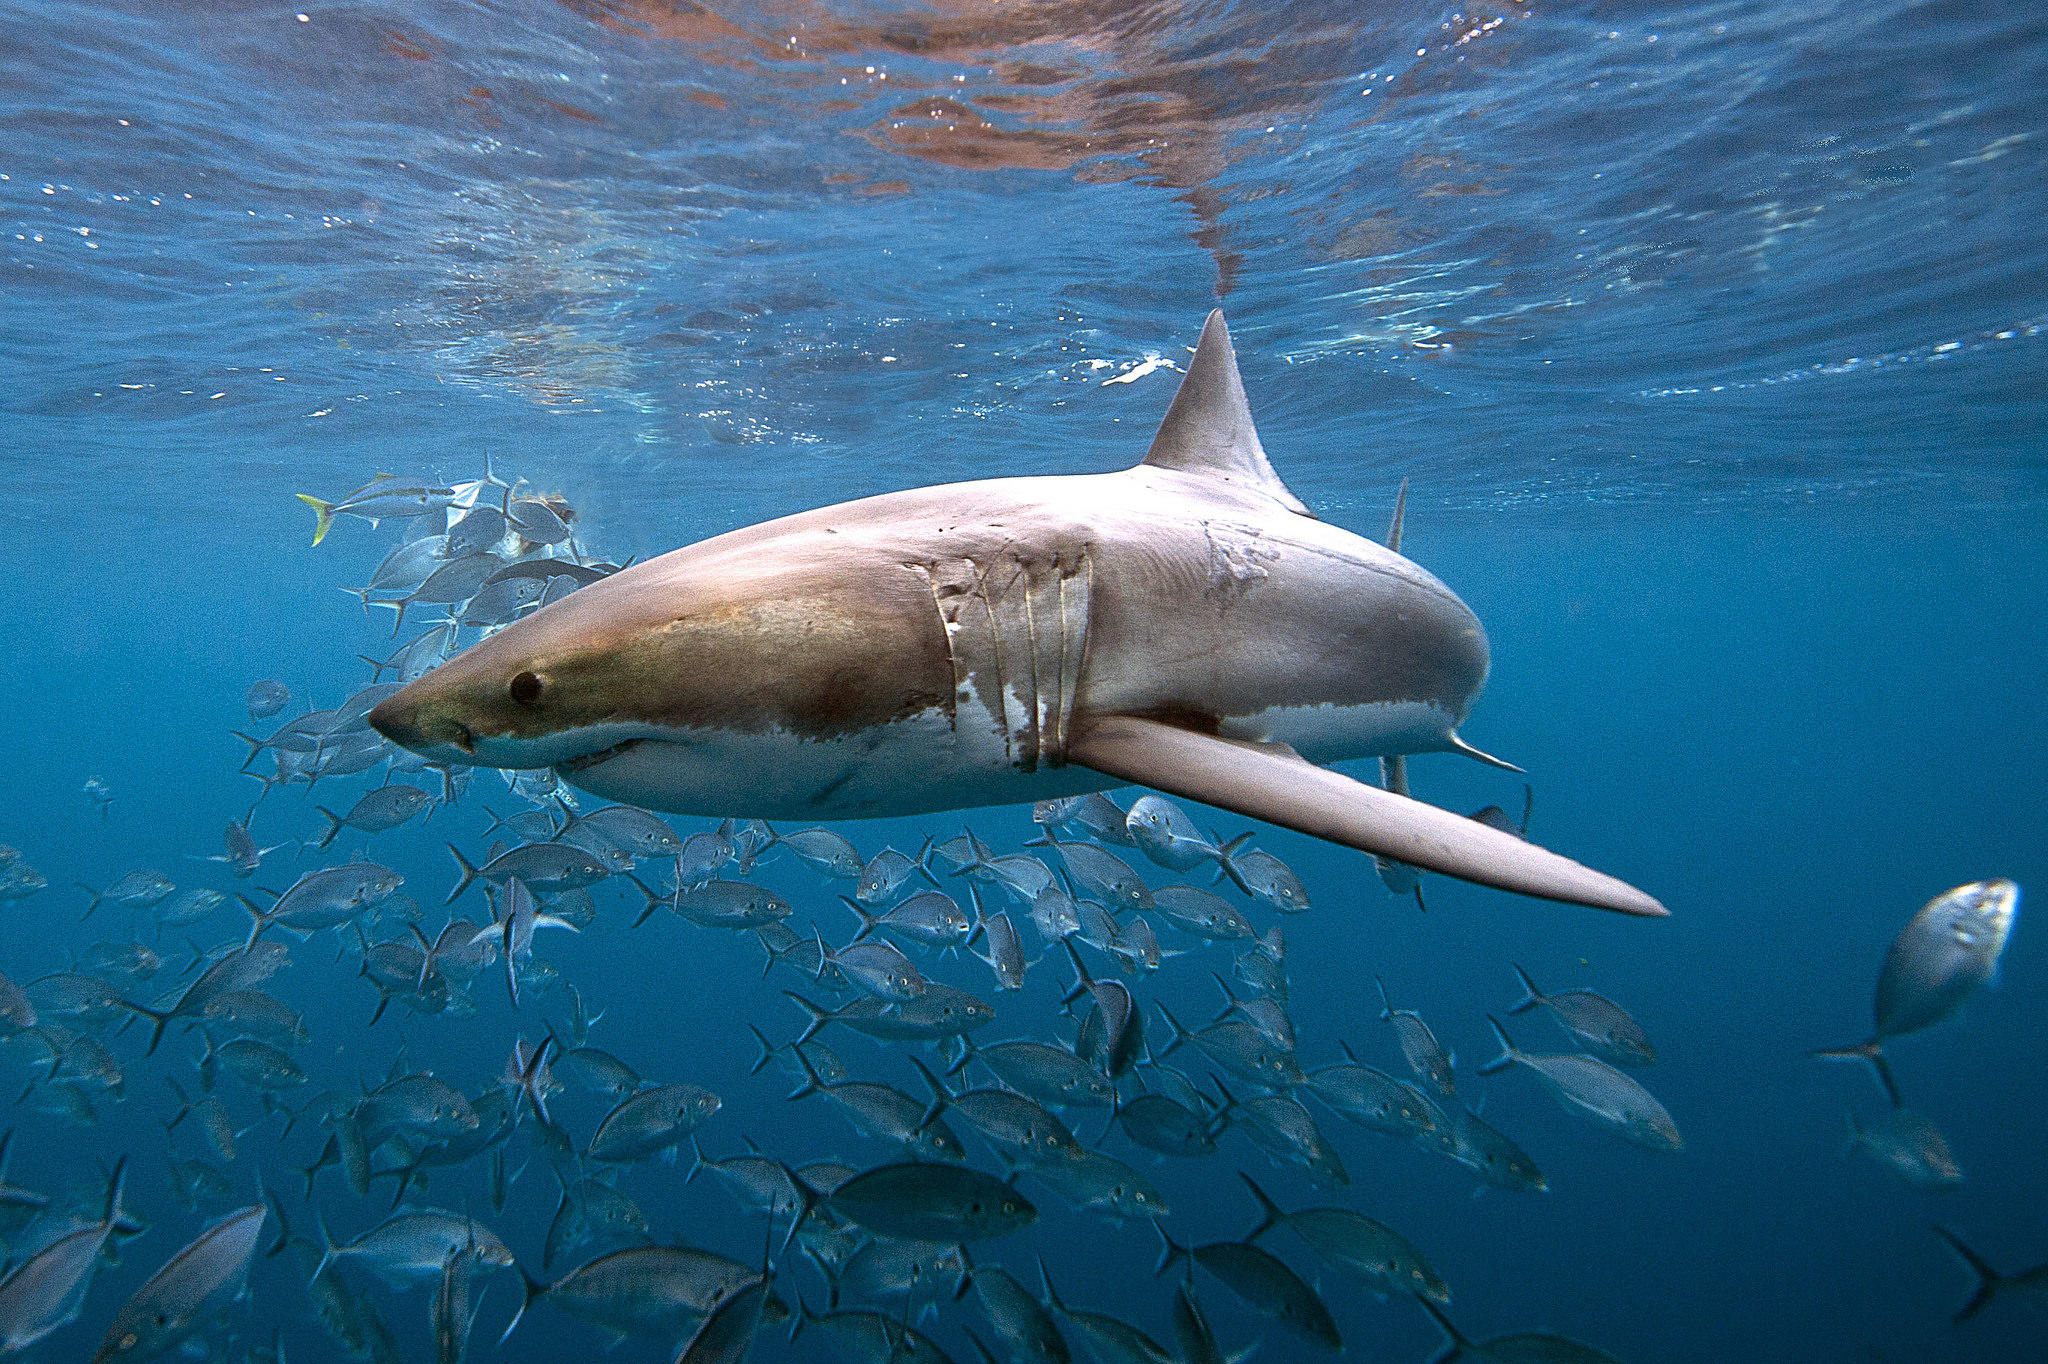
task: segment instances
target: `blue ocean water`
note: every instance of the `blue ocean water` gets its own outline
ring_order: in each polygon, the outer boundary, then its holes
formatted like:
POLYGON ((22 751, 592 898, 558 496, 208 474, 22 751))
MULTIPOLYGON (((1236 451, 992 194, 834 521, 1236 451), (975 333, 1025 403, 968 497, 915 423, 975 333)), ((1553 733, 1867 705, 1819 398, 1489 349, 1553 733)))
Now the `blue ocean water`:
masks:
MULTIPOLYGON (((157 940, 149 911, 107 906, 80 923, 85 894, 139 867, 226 892, 272 887, 366 845, 441 926, 453 839, 474 859, 521 800, 488 770, 431 819, 295 860, 288 845, 246 883, 207 861, 259 791, 239 768, 248 684, 276 677, 306 706, 335 706, 400 639, 350 597, 404 530, 343 518, 318 548, 298 492, 334 498, 384 470, 450 485, 494 470, 569 499, 580 545, 617 563, 818 503, 957 478, 1122 468, 1143 453, 1208 308, 1225 308, 1265 445, 1290 486, 1324 519, 1376 538, 1408 479, 1407 553, 1463 595, 1489 630, 1495 668, 1467 737, 1529 769, 1536 840, 1649 888, 1673 913, 1648 923, 1427 878, 1428 913, 1383 891, 1366 858, 1275 829, 1259 835, 1306 883, 1316 908, 1283 923, 1302 1060, 1361 1059, 1403 1074, 1372 980, 1421 1010, 1458 1058, 1459 1092, 1542 1166, 1549 1193, 1487 1191, 1458 1164, 1315 1111, 1353 1183, 1323 1190, 1231 1132, 1213 1160, 1157 1164, 1118 1134, 1103 1141, 1170 1196, 1175 1239, 1232 1239, 1257 1223, 1239 1168, 1288 1206, 1337 1202, 1398 1228, 1444 1275, 1466 1334, 1557 1330, 1628 1360, 2033 1358, 2048 1327, 2017 1295, 1952 1326, 1974 1280, 1930 1228, 1941 1223, 2009 1273, 2048 1260, 2048 950, 2024 906, 2000 975, 1958 1018, 1891 1047, 1906 1098, 1941 1127, 1967 1179, 1939 1193, 1909 1188, 1843 1144, 1845 1109, 1872 1120, 1886 1102, 1867 1074, 1805 1053, 1862 1039, 1885 947, 1930 896, 1979 877, 2048 885, 2043 327, 2048 327, 2048 27, 2028 4, 1407 5, 1162 3, 85 5, 35 1, 0 16, 0 386, 7 647, 0 655, 0 835, 50 886, 1 908, 0 973, 26 985, 101 941, 155 943, 167 965, 131 999, 173 990, 190 952, 244 936, 236 907, 157 940), (1685 1132, 1683 1153, 1644 1152, 1563 1113, 1526 1072, 1477 1076, 1518 987, 1511 965, 1624 1002, 1661 1053, 1641 1076, 1685 1132), (79 788, 93 775, 116 795, 104 819, 79 788)), ((125 1297, 218 1213, 276 1190, 297 1234, 357 1235, 383 1216, 388 1184, 358 1200, 331 1169, 300 1199, 324 1133, 283 1124, 232 1078, 217 1087, 242 1136, 231 1164, 182 1123, 167 1078, 197 1094, 201 1034, 173 1025, 159 1051, 116 1021, 102 1038, 125 1074, 88 1125, 55 1112, 35 1039, 1 1044, 14 1138, 5 1180, 58 1201, 10 1247, 18 1261, 126 1155, 129 1203, 148 1224, 32 1358, 85 1360, 125 1297), (193 1211, 172 1196, 165 1154, 221 1164, 235 1197, 193 1211)), ((893 1154, 756 1059, 750 1024, 785 1042, 803 1025, 753 941, 656 915, 614 879, 583 934, 541 934, 537 949, 602 1017, 590 1038, 646 1075, 718 1092, 703 1150, 878 1164, 893 1154)), ((476 981, 473 1018, 373 1011, 352 936, 299 943, 272 987, 311 1027, 290 1105, 424 1067, 470 1095, 493 1090, 513 1040, 568 1022, 568 993, 476 981)), ((973 1253, 1031 1283, 1043 1255, 1064 1298, 1172 1339, 1152 1228, 1075 1211, 1026 1177, 1040 1223, 973 1253)), ((683 1153, 621 1176, 655 1233, 752 1262, 764 1231, 683 1153)), ((305 1360, 347 1357, 313 1317, 298 1255, 259 1258, 216 1340, 305 1360)), ((545 1155, 520 1134, 509 1202, 492 1212, 485 1164, 431 1174, 424 1198, 488 1222, 535 1273, 558 1191, 545 1155)), ((1356 1358, 1429 1359, 1443 1335, 1414 1303, 1381 1300, 1282 1237, 1273 1248, 1323 1290, 1356 1358)), ((933 975, 998 999, 988 1037, 1072 1038, 1057 951, 1001 997, 973 959, 928 962, 933 975)), ((515 1277, 487 1278, 472 1358, 552 1359, 603 1337, 542 1303, 501 1348, 515 1277)), ((1174 957, 1131 986, 1140 1000, 1206 1022, 1231 953, 1160 930, 1174 957)), ((250 821, 260 845, 314 835, 379 773, 271 790, 250 821)), ((1523 779, 1445 755, 1413 760, 1416 794, 1446 808, 1519 807, 1523 779)), ((1195 1286, 1226 1347, 1294 1360, 1310 1349, 1200 1271, 1195 1286)), ((830 884, 784 857, 758 873, 835 942, 854 928, 830 884)), ((432 1358, 427 1286, 396 1294, 349 1270, 413 1358, 432 1358)), ((854 1073, 922 1094, 906 1048, 825 1034, 854 1073)), ((844 825, 863 854, 958 833, 960 815, 844 825)), ((924 1327, 957 1360, 983 1325, 972 1292, 924 1327)), ((1023 807, 964 817, 1006 851, 1036 832, 1023 807)), ((821 1335, 774 1328, 755 1359, 833 1358, 821 1335)), ((777 1291, 824 1311, 823 1280, 792 1254, 777 1291)), ((566 1093, 556 1110, 580 1142, 608 1105, 566 1093)), ((1531 1049, 1563 1049, 1564 1033, 1533 1016, 1509 1024, 1531 1049)), ((640 1338, 614 1358, 671 1358, 676 1341, 640 1338)))

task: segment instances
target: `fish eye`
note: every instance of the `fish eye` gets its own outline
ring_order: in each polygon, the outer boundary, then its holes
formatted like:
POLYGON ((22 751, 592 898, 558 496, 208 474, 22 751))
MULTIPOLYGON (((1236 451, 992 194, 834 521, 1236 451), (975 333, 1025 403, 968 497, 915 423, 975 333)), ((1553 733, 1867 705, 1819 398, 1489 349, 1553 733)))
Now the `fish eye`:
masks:
POLYGON ((509 695, 515 703, 525 706, 534 705, 539 699, 543 689, 542 679, 536 674, 530 671, 520 671, 510 681, 508 687, 509 695))

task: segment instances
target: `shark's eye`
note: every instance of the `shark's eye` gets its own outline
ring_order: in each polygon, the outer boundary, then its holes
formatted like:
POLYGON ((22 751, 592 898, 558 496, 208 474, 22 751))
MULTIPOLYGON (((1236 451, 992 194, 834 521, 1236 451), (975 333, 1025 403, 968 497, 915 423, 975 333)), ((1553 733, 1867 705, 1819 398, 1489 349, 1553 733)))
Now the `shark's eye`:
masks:
POLYGON ((528 706, 535 704, 541 696, 543 685, 541 678, 531 671, 523 671, 512 677, 508 688, 511 699, 518 704, 528 706))

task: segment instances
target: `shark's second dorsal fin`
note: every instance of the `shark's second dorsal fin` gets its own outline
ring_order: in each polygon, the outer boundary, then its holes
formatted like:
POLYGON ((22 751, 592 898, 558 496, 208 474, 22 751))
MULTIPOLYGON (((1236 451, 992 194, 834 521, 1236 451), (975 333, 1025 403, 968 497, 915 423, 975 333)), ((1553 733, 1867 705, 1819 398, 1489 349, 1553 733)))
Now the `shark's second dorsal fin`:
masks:
POLYGON ((1313 514, 1290 492, 1270 464, 1257 434, 1221 309, 1210 312, 1187 372, 1142 464, 1206 476, 1229 484, 1257 488, 1290 510, 1307 516, 1313 514))

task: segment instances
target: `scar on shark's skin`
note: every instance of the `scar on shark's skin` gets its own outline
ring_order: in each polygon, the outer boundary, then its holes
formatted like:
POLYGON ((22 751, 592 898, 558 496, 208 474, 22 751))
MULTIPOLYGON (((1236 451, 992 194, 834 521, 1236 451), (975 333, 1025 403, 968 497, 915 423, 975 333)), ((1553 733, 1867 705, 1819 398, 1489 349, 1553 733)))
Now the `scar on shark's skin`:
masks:
POLYGON ((1393 549, 1316 519, 1275 473, 1258 438, 1222 314, 1214 312, 1143 462, 1099 475, 1001 478, 897 492, 746 527, 630 567, 516 621, 387 699, 369 718, 387 738, 430 757, 505 768, 552 767, 592 794, 653 809, 717 817, 873 817, 1027 801, 1136 783, 1340 843, 1388 860, 1526 894, 1646 916, 1666 911, 1647 893, 1493 827, 1409 798, 1405 754, 1451 751, 1496 764, 1457 733, 1484 685, 1490 660, 1483 628, 1450 588, 1393 549), (1319 763, 1385 757, 1388 788, 1362 784, 1319 763))

